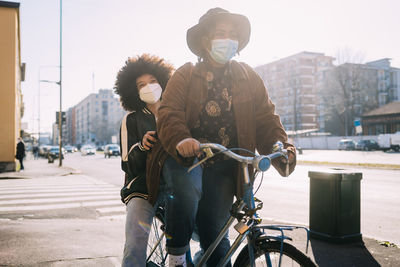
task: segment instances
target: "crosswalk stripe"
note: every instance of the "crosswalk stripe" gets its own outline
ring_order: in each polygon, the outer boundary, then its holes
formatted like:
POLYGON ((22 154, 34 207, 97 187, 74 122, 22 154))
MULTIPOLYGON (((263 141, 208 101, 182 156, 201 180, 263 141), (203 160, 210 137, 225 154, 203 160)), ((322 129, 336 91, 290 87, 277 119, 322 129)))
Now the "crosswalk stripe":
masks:
POLYGON ((89 207, 104 206, 119 205, 123 205, 123 203, 119 200, 112 200, 108 201, 99 201, 87 202, 73 203, 59 204, 47 205, 25 206, 20 206, 4 207, 0 207, 0 212, 21 211, 33 211, 44 210, 63 209, 72 208, 89 207))
POLYGON ((96 210, 101 213, 119 212, 125 212, 126 210, 125 204, 124 206, 115 207, 105 208, 97 208, 96 210))
POLYGON ((83 196, 79 197, 71 196, 73 197, 53 198, 49 198, 29 199, 23 199, 0 201, 0 206, 5 205, 26 204, 47 203, 56 203, 72 201, 78 202, 90 200, 96 200, 103 199, 101 200, 110 199, 119 200, 120 198, 119 196, 107 195, 99 196, 95 195, 97 196, 83 196))
POLYGON ((124 220, 126 219, 126 215, 125 214, 123 215, 113 215, 101 216, 100 219, 105 220, 124 220))
POLYGON ((15 191, 17 192, 22 191, 42 190, 46 190, 63 189, 85 188, 117 188, 116 186, 112 185, 68 185, 64 186, 39 186, 31 187, 33 186, 16 187, 12 186, 3 188, 0 188, 0 192, 4 192, 15 191))
POLYGON ((72 195, 85 195, 104 194, 105 192, 110 193, 114 192, 119 195, 119 190, 114 189, 116 188, 110 189, 98 189, 94 188, 91 190, 86 190, 88 189, 82 190, 77 189, 73 190, 63 190, 41 191, 36 191, 23 193, 13 194, 0 194, 0 199, 21 198, 36 197, 47 196, 47 197, 51 196, 55 196, 55 197, 63 195, 63 196, 72 195))
POLYGON ((120 196, 120 187, 112 184, 106 183, 91 177, 80 175, 78 176, 72 176, 67 179, 37 179, 0 180, 0 211, 1 219, 6 219, 7 216, 15 216, 15 214, 26 214, 26 212, 45 211, 80 208, 92 208, 97 211, 99 218, 105 217, 107 219, 125 219, 126 207, 121 201, 120 196))

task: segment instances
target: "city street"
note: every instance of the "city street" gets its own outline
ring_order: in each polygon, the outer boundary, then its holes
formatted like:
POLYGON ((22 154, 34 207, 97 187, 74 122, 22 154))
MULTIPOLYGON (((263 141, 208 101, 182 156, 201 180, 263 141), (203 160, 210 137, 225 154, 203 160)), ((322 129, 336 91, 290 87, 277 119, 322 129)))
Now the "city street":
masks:
MULTIPOLYGON (((400 244, 400 231, 394 223, 400 221, 400 174, 400 170, 375 169, 371 168, 358 168, 352 170, 363 173, 361 184, 361 231, 363 235, 400 244)), ((283 221, 308 225, 309 207, 309 184, 308 171, 322 171, 330 169, 334 166, 306 165, 299 164, 293 174, 287 178, 281 177, 273 168, 264 174, 263 182, 256 196, 264 202, 264 207, 261 213, 262 217, 283 221)), ((82 156, 78 153, 67 155, 63 164, 81 170, 84 174, 117 186, 121 186, 123 182, 123 174, 120 168, 120 158, 105 159, 100 153, 95 156, 82 156)), ((369 152, 353 151, 309 151, 305 150, 302 156, 298 154, 299 160, 305 160, 337 162, 346 162, 400 164, 400 153, 384 153, 380 151, 369 152)), ((259 185, 260 179, 256 179, 255 188, 259 185)), ((342 167, 348 170, 349 167, 342 167)))
MULTIPOLYGON (((2 172, 0 179, 0 265, 68 266, 76 265, 83 266, 92 266, 95 260, 97 266, 120 266, 124 238, 123 234, 125 207, 120 200, 119 191, 123 181, 123 174, 120 169, 120 157, 106 158, 100 152, 93 156, 83 156, 79 153, 66 155, 63 165, 69 167, 57 168, 58 161, 49 165, 45 159, 34 160, 30 157, 26 162, 26 171, 11 179, 2 172)), ((378 266, 376 260, 383 266, 393 266, 383 263, 393 261, 390 257, 399 257, 400 251, 395 247, 384 248, 372 239, 400 244, 400 230, 396 227, 400 217, 399 213, 400 170, 361 168, 354 171, 363 173, 361 184, 361 231, 364 237, 364 242, 373 248, 364 249, 352 260, 358 264, 351 266, 378 266), (374 264, 362 263, 361 258, 374 264)), ((262 183, 256 196, 264 202, 264 208, 259 214, 270 223, 294 223, 308 226, 309 202, 309 184, 308 171, 312 170, 325 171, 333 166, 311 165, 299 164, 293 174, 288 178, 282 178, 273 168, 255 181, 255 189, 262 183)), ((334 151, 304 151, 303 155, 299 155, 299 160, 318 161, 335 153, 338 162, 357 161, 366 162, 375 158, 398 158, 400 154, 389 154, 378 151, 368 154, 364 152, 334 151)), ((336 254, 345 251, 339 247, 325 247, 328 254, 321 252, 325 246, 313 240, 310 255, 323 266, 338 266, 325 264, 336 254)), ((300 246, 305 244, 304 233, 289 233, 300 241, 300 246)), ((344 266, 348 266, 348 258, 344 257, 344 266)), ((354 251, 354 247, 347 250, 354 251)))

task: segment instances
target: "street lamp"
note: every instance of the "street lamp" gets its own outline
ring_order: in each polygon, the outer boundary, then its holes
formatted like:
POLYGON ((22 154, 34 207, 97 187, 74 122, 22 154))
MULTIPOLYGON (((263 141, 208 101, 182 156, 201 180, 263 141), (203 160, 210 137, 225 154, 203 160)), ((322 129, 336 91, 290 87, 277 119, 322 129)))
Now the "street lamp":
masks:
POLYGON ((60 0, 60 69, 59 67, 60 74, 59 78, 60 78, 59 82, 60 90, 60 101, 59 120, 59 167, 63 166, 62 165, 62 0, 60 0))
MULTIPOLYGON (((48 80, 43 80, 39 79, 39 112, 38 125, 39 139, 38 144, 40 147, 40 83, 44 82, 47 83, 51 83, 60 85, 60 82, 48 80)), ((59 125, 59 131, 61 131, 60 124, 59 125)), ((39 71, 39 78, 40 76, 40 69, 39 71)), ((61 153, 60 151, 60 156, 61 154, 61 153)), ((57 65, 56 67, 58 67, 57 65)), ((61 151, 61 149, 59 150, 61 151)))
POLYGON ((59 85, 60 89, 60 96, 59 119, 59 165, 61 168, 62 164, 62 0, 60 0, 60 57, 59 72, 60 72, 59 76, 59 80, 58 82, 46 80, 41 80, 40 77, 40 67, 39 70, 39 141, 40 139, 40 82, 42 82, 55 83, 59 85))
POLYGON ((42 65, 44 66, 39 66, 38 77, 38 82, 39 80, 38 87, 38 147, 40 147, 40 134, 41 128, 40 130, 41 111, 41 107, 40 103, 41 97, 41 82, 50 82, 46 80, 41 80, 41 70, 44 68, 59 68, 59 66, 47 65, 42 65))

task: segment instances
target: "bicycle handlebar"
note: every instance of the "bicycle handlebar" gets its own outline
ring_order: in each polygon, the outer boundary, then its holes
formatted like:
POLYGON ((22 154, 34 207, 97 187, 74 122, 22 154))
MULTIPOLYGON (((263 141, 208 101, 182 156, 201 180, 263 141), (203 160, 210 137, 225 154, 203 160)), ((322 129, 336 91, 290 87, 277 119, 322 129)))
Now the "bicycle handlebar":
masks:
POLYGON ((257 155, 253 157, 248 157, 242 156, 233 152, 229 149, 219 144, 213 143, 206 143, 200 144, 200 149, 204 151, 209 148, 216 150, 237 161, 240 162, 253 165, 253 167, 260 171, 264 172, 270 168, 272 159, 277 158, 282 156, 287 158, 287 150, 283 148, 283 144, 281 142, 277 142, 273 147, 275 152, 268 155, 257 155))

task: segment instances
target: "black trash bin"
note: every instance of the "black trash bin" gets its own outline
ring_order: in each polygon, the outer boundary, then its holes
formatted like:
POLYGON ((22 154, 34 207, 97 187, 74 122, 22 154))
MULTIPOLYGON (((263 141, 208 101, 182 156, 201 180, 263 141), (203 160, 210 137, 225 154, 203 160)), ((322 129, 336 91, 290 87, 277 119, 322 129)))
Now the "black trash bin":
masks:
POLYGON ((310 183, 309 224, 311 237, 333 242, 351 242, 361 240, 362 236, 360 229, 360 182, 362 178, 362 173, 352 171, 343 169, 330 169, 326 171, 309 171, 310 183))

